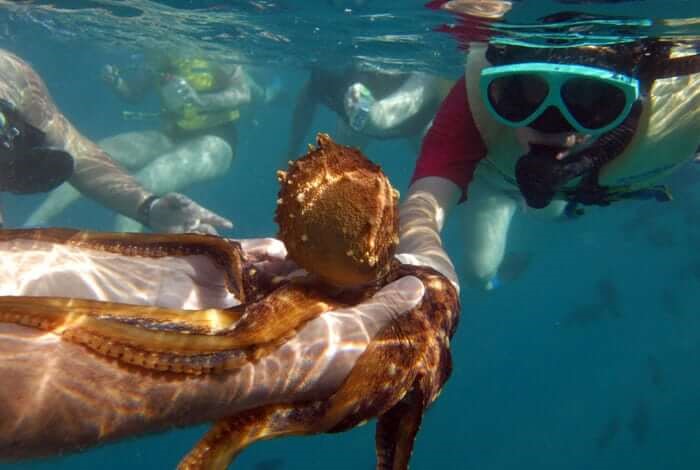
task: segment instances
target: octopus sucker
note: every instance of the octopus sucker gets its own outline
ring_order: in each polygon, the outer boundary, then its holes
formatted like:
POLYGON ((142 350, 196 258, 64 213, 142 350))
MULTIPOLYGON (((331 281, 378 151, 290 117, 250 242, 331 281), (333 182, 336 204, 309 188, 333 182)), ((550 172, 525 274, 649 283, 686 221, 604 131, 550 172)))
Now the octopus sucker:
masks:
POLYGON ((161 372, 169 372, 196 375, 215 373, 222 373, 226 371, 234 371, 251 361, 251 354, 245 351, 226 351, 211 353, 192 354, 186 355, 163 352, 155 352, 140 350, 135 348, 84 330, 71 330, 63 335, 67 340, 84 346, 100 354, 130 365, 161 372))
MULTIPOLYGON (((288 337, 288 333, 313 318, 342 304, 309 288, 286 285, 273 292, 266 300, 248 305, 244 314, 243 307, 232 307, 239 312, 232 316, 226 310, 217 312, 239 320, 229 327, 211 334, 196 333, 197 325, 190 325, 188 330, 182 331, 187 322, 183 320, 178 325, 181 331, 169 329, 163 330, 145 328, 159 326, 155 322, 131 322, 143 307, 77 299, 22 297, 0 297, 0 320, 48 330, 62 335, 66 340, 81 344, 93 350, 130 364, 158 370, 167 365, 167 370, 174 371, 171 365, 185 364, 185 373, 194 372, 233 370, 240 367, 251 358, 257 358, 277 346, 288 337), (154 355, 155 361, 143 361, 138 353, 154 355), (131 314, 127 317, 125 311, 131 309, 131 314)), ((168 317, 173 315, 172 311, 148 308, 152 317, 168 317)), ((211 317, 213 308, 205 312, 211 317)))

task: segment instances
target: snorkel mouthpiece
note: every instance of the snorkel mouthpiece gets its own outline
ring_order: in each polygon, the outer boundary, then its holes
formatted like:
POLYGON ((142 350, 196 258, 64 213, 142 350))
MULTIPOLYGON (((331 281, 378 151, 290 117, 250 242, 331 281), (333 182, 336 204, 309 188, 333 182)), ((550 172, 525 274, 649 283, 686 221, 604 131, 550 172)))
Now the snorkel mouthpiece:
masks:
POLYGON ((620 155, 631 141, 637 129, 642 109, 642 101, 638 100, 634 104, 630 113, 620 126, 604 134, 588 147, 559 159, 556 156, 561 152, 561 148, 532 144, 529 152, 520 158, 516 164, 515 173, 517 184, 528 206, 538 209, 546 207, 563 188, 565 184, 577 177, 584 177, 581 183, 571 192, 566 194, 567 199, 584 204, 596 204, 605 205, 605 190, 598 186, 597 177, 602 166, 620 155))
POLYGON ((563 182, 561 163, 554 157, 560 152, 558 148, 536 145, 532 144, 529 152, 518 160, 515 171, 516 180, 522 194, 529 207, 540 209, 546 207, 553 200, 557 189, 563 182))

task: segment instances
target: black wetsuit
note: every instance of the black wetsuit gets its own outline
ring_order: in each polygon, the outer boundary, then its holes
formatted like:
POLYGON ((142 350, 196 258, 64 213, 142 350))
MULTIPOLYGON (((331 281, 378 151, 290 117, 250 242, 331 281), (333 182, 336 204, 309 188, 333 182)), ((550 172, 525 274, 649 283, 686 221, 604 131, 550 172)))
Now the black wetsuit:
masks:
POLYGON ((71 177, 74 169, 74 159, 66 151, 46 146, 46 134, 27 122, 11 103, 0 99, 0 111, 3 117, 3 124, 0 130, 0 191, 18 194, 30 194, 50 191, 71 177))

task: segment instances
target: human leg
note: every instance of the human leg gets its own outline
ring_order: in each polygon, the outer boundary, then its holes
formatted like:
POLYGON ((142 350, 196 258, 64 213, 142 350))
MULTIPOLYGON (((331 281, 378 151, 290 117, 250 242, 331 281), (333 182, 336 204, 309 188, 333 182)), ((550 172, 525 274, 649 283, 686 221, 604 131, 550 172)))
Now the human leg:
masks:
POLYGON ((499 267, 504 257, 510 223, 517 208, 517 201, 506 193, 482 181, 475 180, 470 187, 467 201, 463 206, 461 217, 461 232, 464 243, 464 259, 467 283, 489 290, 495 287, 499 267))
MULTIPOLYGON (((233 157, 233 151, 231 145, 218 136, 206 135, 185 141, 173 149, 161 155, 136 173, 135 177, 148 190, 156 194, 162 194, 181 191, 193 184, 213 179, 223 175, 228 171, 233 157)), ((118 216, 116 222, 116 230, 132 232, 141 230, 141 225, 137 222, 123 216, 118 216)))
MULTIPOLYGON (((158 131, 145 131, 143 132, 128 132, 104 139, 98 142, 113 159, 130 171, 136 171, 144 166, 158 155, 173 147, 172 143, 168 137, 158 131)), ((65 183, 49 193, 46 198, 33 213, 29 216, 24 225, 29 226, 41 226, 48 225, 50 221, 61 213, 80 198, 81 194, 69 183, 65 183)))

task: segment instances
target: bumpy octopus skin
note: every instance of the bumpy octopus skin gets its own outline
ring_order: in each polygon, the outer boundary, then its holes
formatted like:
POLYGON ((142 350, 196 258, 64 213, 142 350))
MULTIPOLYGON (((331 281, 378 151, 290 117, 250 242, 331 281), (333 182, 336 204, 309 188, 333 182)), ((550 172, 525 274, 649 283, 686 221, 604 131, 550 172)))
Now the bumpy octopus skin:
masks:
POLYGON ((290 163, 289 171, 278 171, 278 179, 281 185, 275 219, 280 227, 278 238, 284 242, 291 258, 305 269, 331 284, 344 287, 364 284, 385 275, 398 242, 398 195, 379 167, 368 160, 356 149, 336 144, 327 134, 318 134, 316 148, 311 147, 306 155, 290 163))
MULTIPOLYGON (((0 296, 0 374, 11 382, 13 375, 36 370, 36 390, 0 389, 0 456, 5 459, 50 454, 142 433, 219 419, 212 429, 180 463, 180 469, 224 469, 239 452, 254 441, 273 437, 344 431, 377 416, 377 469, 406 469, 424 410, 438 395, 451 371, 450 339, 456 328, 460 307, 455 287, 443 276, 430 269, 404 265, 388 259, 371 270, 387 274, 353 289, 330 289, 312 277, 276 282, 255 271, 236 243, 210 236, 110 234, 41 229, 0 232, 0 250, 25 250, 47 245, 101 253, 112 253, 128 259, 204 258, 217 267, 226 289, 241 303, 237 305, 186 310, 81 299, 31 296, 0 296), (395 280, 408 308, 387 314, 366 307, 374 302, 388 302, 381 289, 395 280), (23 436, 41 435, 40 444, 23 436), (34 410, 30 419, 22 413, 30 407, 34 410), (363 312, 353 309, 362 302, 363 312)), ((394 196, 380 187, 379 194, 394 196)))

